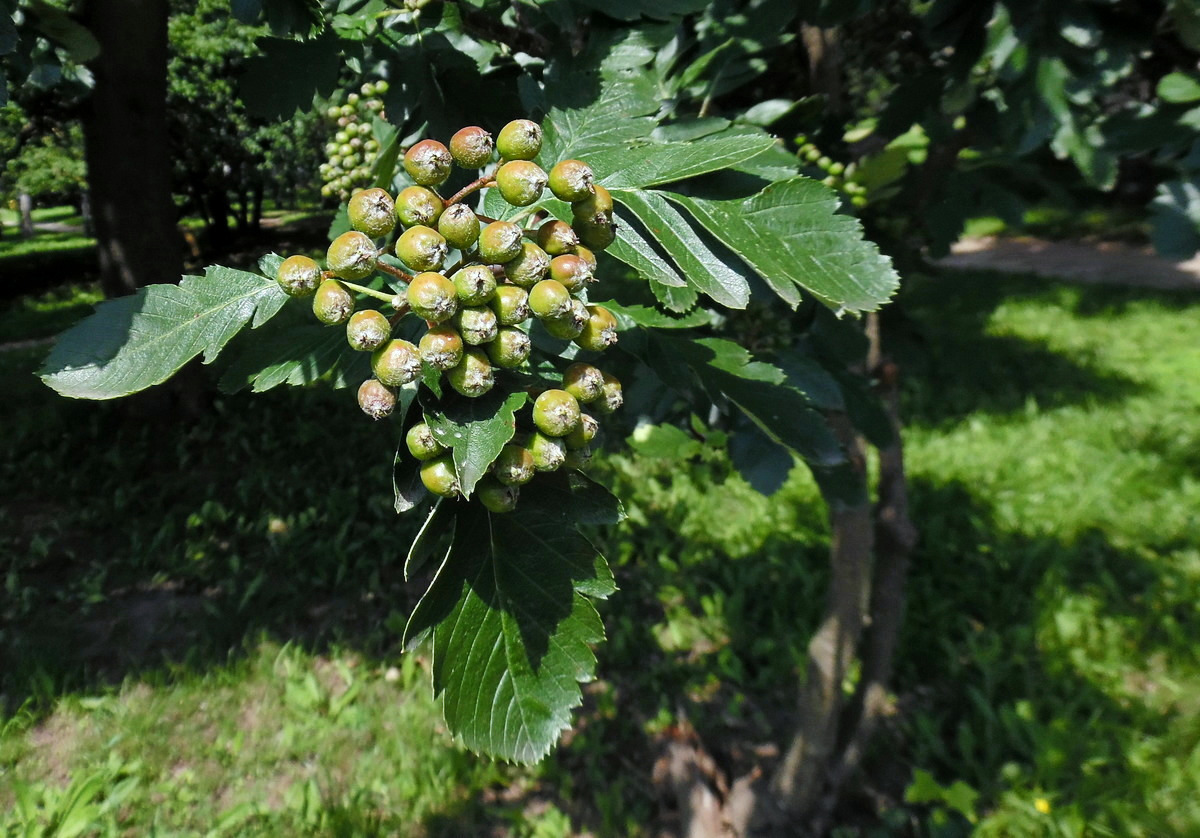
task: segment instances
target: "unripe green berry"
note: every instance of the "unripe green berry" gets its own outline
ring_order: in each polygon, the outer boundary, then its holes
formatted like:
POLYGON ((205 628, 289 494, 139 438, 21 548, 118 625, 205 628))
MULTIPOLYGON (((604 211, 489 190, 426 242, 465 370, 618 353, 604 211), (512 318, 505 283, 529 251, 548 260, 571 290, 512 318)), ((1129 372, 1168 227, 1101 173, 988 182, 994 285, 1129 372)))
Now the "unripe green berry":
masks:
POLYGON ((494 221, 482 229, 478 241, 478 249, 483 260, 490 264, 503 264, 517 257, 522 252, 522 240, 523 234, 521 228, 514 223, 506 221, 494 221))
POLYGON ((418 348, 408 341, 400 339, 393 339, 376 349, 372 356, 372 369, 378 379, 387 386, 398 387, 416 380, 421 374, 421 363, 418 348))
POLYGON ((592 403, 594 409, 601 414, 610 414, 623 405, 623 393, 620 381, 608 373, 604 373, 604 384, 600 398, 592 403))
POLYGON ((519 487, 511 485, 506 485, 492 477, 484 477, 477 483, 475 491, 480 501, 489 511, 499 514, 510 512, 516 507, 519 496, 519 487))
POLYGON ((806 147, 804 155, 809 162, 815 162, 820 159, 822 155, 820 150, 816 147, 812 145, 806 147))
POLYGON ((598 265, 596 257, 590 249, 582 245, 578 245, 572 250, 573 254, 584 260, 588 265, 591 272, 594 278, 598 265))
POLYGON ((544 392, 536 398, 533 408, 533 422, 540 432, 550 437, 562 437, 568 434, 579 424, 581 412, 578 402, 575 397, 565 390, 553 389, 544 392))
POLYGON ((540 152, 542 141, 542 128, 534 121, 523 119, 519 119, 508 123, 500 131, 496 140, 496 148, 502 157, 507 160, 533 160, 540 152))
POLYGON ((360 87, 360 94, 364 97, 370 97, 375 95, 375 86, 370 82, 364 82, 360 87))
POLYGON ((290 296, 300 298, 312 295, 317 289, 321 282, 321 270, 316 261, 306 256, 300 255, 293 255, 284 260, 278 269, 276 279, 283 290, 290 296))
POLYGON ((359 136, 364 137, 370 135, 373 129, 371 125, 367 123, 361 123, 357 125, 356 131, 359 136))
POLYGON ((446 374, 447 381, 455 391, 464 396, 473 398, 481 396, 490 391, 494 384, 494 370, 485 353, 476 348, 465 352, 460 363, 446 374))
POLYGON ((568 449, 564 463, 564 467, 572 469, 581 470, 587 467, 590 462, 592 455, 591 447, 585 446, 577 448, 571 448, 568 444, 568 449))
POLYGON ((593 250, 602 251, 611 245, 616 239, 616 225, 611 220, 599 221, 595 220, 587 221, 576 219, 573 226, 581 242, 587 247, 593 250))
POLYGON ((523 446, 511 443, 505 445, 492 466, 492 473, 500 483, 513 486, 522 485, 529 482, 534 476, 536 470, 533 457, 529 450, 523 446))
POLYGON ((447 498, 456 496, 461 489, 453 465, 452 458, 448 455, 425 461, 420 468, 420 475, 423 485, 433 494, 447 498))
POLYGON ((453 278, 453 282, 460 304, 464 306, 477 306, 484 305, 492 299, 497 287, 495 276, 488 265, 470 265, 458 271, 453 278))
POLYGON ((415 144, 404 154, 403 165, 408 174, 420 186, 435 186, 445 181, 451 173, 453 160, 449 150, 442 143, 427 138, 415 144))
POLYGON ((496 288, 495 294, 490 302, 490 306, 496 314, 498 323, 502 326, 513 326, 529 318, 528 294, 523 288, 513 285, 502 285, 496 288))
POLYGON ((579 299, 572 299, 569 311, 559 317, 543 319, 541 322, 546 331, 553 337, 564 340, 573 340, 581 333, 588 319, 587 307, 579 299))
POLYGON ((438 442, 430 426, 425 422, 418 422, 409 429, 405 436, 406 447, 411 455, 416 459, 422 461, 427 461, 444 455, 447 449, 438 442))
POLYGON ((495 339, 498 331, 498 322, 495 314, 490 308, 483 306, 461 308, 455 318, 454 323, 464 342, 469 345, 476 346, 484 344, 495 339))
POLYGON ((431 227, 436 224, 443 212, 444 206, 440 197, 430 189, 419 186, 410 186, 401 191, 396 199, 396 215, 400 223, 406 228, 421 225, 431 227))
POLYGON ((421 224, 407 229, 396 242, 395 249, 396 256, 409 267, 417 271, 434 271, 441 267, 448 253, 448 247, 445 239, 437 231, 421 224))
POLYGON ((840 176, 844 174, 845 170, 845 166, 843 163, 834 161, 828 168, 829 175, 840 176))
POLYGON ((353 312, 355 307, 354 297, 342 283, 334 279, 330 279, 322 282, 313 296, 313 312, 317 319, 325 325, 338 325, 347 321, 353 312))
POLYGON ((538 244, 548 255, 555 256, 571 253, 573 249, 579 242, 578 236, 570 225, 555 218, 544 223, 539 227, 537 237, 538 244))
POLYGON ((607 309, 598 305, 591 305, 586 308, 589 316, 579 336, 575 338, 575 342, 582 348, 589 351, 600 352, 615 344, 618 339, 618 323, 614 315, 607 309))
POLYGON ((547 436, 535 431, 526 447, 530 453, 537 471, 554 471, 561 467, 565 461, 567 449, 564 441, 560 438, 547 436))
POLYGON ((326 111, 326 116, 330 119, 336 120, 340 115, 340 107, 336 106, 330 106, 326 111))
POLYGON ((385 80, 380 80, 375 83, 375 95, 385 95, 389 88, 389 83, 385 80))
POLYGON ((443 371, 453 368, 461 361, 464 350, 464 343, 458 332, 452 326, 442 325, 429 329, 419 342, 419 353, 422 360, 435 369, 443 371))
POLYGON ((557 281, 552 279, 539 281, 529 292, 529 306, 532 313, 540 319, 552 319, 564 316, 571 310, 571 296, 567 288, 557 281))
POLYGON ((327 268, 341 279, 358 280, 370 276, 375 270, 378 251, 370 237, 362 232, 351 231, 338 236, 329 246, 326 256, 327 268))
POLYGON ((485 345, 485 349, 491 362, 497 367, 509 369, 517 367, 524 363, 528 358, 531 350, 531 340, 525 332, 517 328, 511 327, 502 327, 497 330, 496 337, 485 345))
POLYGON ((590 221, 595 223, 599 220, 610 220, 614 209, 611 193, 605 188, 597 184, 593 186, 593 193, 580 200, 572 203, 572 213, 575 220, 590 221))
POLYGON ((559 162, 552 169, 549 175, 549 185, 552 192, 559 199, 568 202, 572 202, 584 200, 592 194, 595 177, 592 168, 580 160, 567 159, 559 162))
POLYGON ((547 175, 539 166, 527 160, 513 160, 502 165, 496 173, 495 178, 502 197, 512 206, 527 206, 539 200, 547 182, 547 175))
POLYGON ((458 303, 454 284, 444 276, 435 272, 428 271, 416 275, 407 287, 406 299, 412 311, 423 319, 436 323, 440 323, 451 318, 458 311, 458 303))
POLYGON ((464 251, 474 246, 480 236, 480 223, 474 211, 464 204, 453 204, 444 210, 437 222, 437 228, 451 247, 464 251))
POLYGON ((546 277, 550 262, 550 257, 542 248, 530 241, 522 241, 522 250, 514 259, 504 264, 505 273, 510 282, 523 288, 529 288, 546 277))
POLYGON ((603 375, 600 369, 590 364, 578 362, 569 366, 563 373, 563 388, 580 402, 586 403, 594 400, 601 395, 604 382, 603 375))
POLYGON ((563 438, 568 450, 574 450, 588 446, 596 436, 599 430, 599 423, 594 417, 582 412, 579 425, 563 438))
POLYGON ((379 347, 390 337, 391 327, 387 317, 377 310, 370 309, 355 312, 349 319, 346 329, 348 344, 357 351, 372 351, 379 347))
POLYGON ((360 100, 359 94, 351 92, 347 97, 347 104, 352 106, 357 104, 360 100))
POLYGON ((867 206, 869 202, 868 198, 864 195, 858 194, 852 197, 851 200, 852 205, 857 208, 863 208, 867 206))
POLYGON ((389 235, 395 227, 397 216, 397 208, 392 198, 383 188, 372 188, 356 192, 350 199, 347 208, 350 223, 352 228, 363 233, 372 238, 379 238, 389 235))
POLYGON ((395 392, 375 379, 368 379, 361 384, 357 392, 357 400, 361 410, 370 417, 377 420, 390 415, 394 410, 397 400, 395 392))
POLYGON ((450 141, 449 150, 455 162, 464 168, 477 169, 484 167, 491 161, 495 145, 491 134, 479 126, 469 126, 461 129, 454 134, 450 141))
POLYGON ((559 282, 572 294, 576 294, 583 290, 593 279, 591 269, 583 259, 573 254, 564 254, 553 258, 550 265, 550 278, 559 282))

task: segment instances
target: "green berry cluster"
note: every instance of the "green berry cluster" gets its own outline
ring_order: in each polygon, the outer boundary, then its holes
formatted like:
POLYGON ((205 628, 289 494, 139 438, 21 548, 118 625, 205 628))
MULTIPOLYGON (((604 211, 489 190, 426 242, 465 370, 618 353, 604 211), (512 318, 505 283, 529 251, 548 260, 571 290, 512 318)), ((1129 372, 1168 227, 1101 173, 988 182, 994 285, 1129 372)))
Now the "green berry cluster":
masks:
POLYGON ((357 93, 349 93, 343 102, 332 102, 324 112, 335 131, 325 147, 326 161, 318 169, 324 182, 321 191, 323 197, 335 197, 345 202, 355 190, 369 184, 380 146, 372 134, 372 119, 383 116, 384 105, 380 97, 388 91, 388 82, 382 81, 364 83, 357 93))
MULTIPOLYGON (((378 187, 352 193, 346 207, 352 229, 330 243, 324 270, 309 256, 290 256, 279 267, 277 281, 290 296, 311 297, 314 315, 325 325, 345 325, 347 341, 355 350, 371 352, 373 376, 358 388, 359 407, 371 418, 384 418, 395 409, 398 387, 439 377, 458 397, 477 398, 502 383, 526 390, 519 375, 505 379, 505 372, 527 370, 533 346, 528 330, 535 321, 553 338, 572 341, 584 352, 600 353, 617 342, 617 319, 606 307, 588 303, 588 289, 595 283, 596 254, 615 240, 612 197, 596 180, 593 170, 580 160, 562 160, 546 172, 534 160, 541 151, 542 129, 536 122, 520 119, 509 123, 494 137, 480 126, 463 127, 446 144, 427 138, 407 148, 402 165, 415 184, 394 195, 378 187), (514 208, 535 205, 546 190, 572 206, 572 224, 531 212, 526 226, 481 215, 461 201, 479 190, 493 188, 514 208), (447 198, 437 191, 457 166, 487 172, 447 198), (424 333, 416 343, 392 336, 397 323, 410 313, 424 322, 424 333), (381 272, 404 284, 403 294, 392 294, 361 284, 381 272), (385 303, 392 314, 373 309, 358 309, 356 294, 385 303), (381 258, 391 252, 409 271, 381 258), (461 257, 452 268, 444 267, 454 251, 461 257)), ((496 513, 513 509, 521 485, 540 472, 585 466, 599 422, 585 411, 609 414, 624 402, 620 381, 591 363, 579 360, 563 370, 560 386, 539 391, 513 442, 506 446, 476 490, 482 503, 496 513)), ((421 462, 420 479, 433 494, 450 497, 461 491, 449 453, 424 422, 413 425, 406 437, 408 451, 421 462)))
POLYGON ((821 180, 825 185, 843 192, 850 200, 853 206, 861 208, 868 204, 867 188, 862 184, 854 180, 857 168, 853 162, 847 165, 832 159, 803 134, 795 138, 799 146, 797 154, 800 159, 823 171, 825 175, 821 180))

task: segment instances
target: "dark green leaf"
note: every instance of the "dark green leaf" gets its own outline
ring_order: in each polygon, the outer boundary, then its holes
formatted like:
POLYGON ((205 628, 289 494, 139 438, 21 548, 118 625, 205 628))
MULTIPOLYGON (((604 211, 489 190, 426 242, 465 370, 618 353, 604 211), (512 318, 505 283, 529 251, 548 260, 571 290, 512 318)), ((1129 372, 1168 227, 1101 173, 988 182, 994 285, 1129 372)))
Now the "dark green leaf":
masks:
POLYGON ((435 503, 417 535, 410 546, 404 565, 404 577, 407 582, 428 560, 452 536, 455 519, 452 502, 439 498, 435 503))
POLYGON ((335 388, 357 385, 370 376, 367 354, 353 351, 347 343, 344 329, 324 326, 313 321, 271 329, 240 346, 240 352, 221 376, 219 384, 222 391, 232 394, 251 384, 253 392, 262 392, 283 384, 297 386, 309 384, 336 370, 341 373, 332 383, 335 388))
POLYGON ((208 267, 203 277, 183 277, 179 285, 151 285, 133 295, 101 303, 96 312, 60 336, 39 374, 48 385, 66 397, 106 399, 128 395, 164 381, 201 352, 206 364, 212 361, 229 340, 248 324, 255 329, 274 316, 288 299, 276 282, 251 273, 220 267, 208 267))
POLYGON ((1166 75, 1160 79, 1156 90, 1158 97, 1167 102, 1176 103, 1186 103, 1200 100, 1200 80, 1193 75, 1179 72, 1174 72, 1166 75))
POLYGON ((598 303, 610 310, 617 318, 622 329, 640 326, 651 328, 682 329, 709 325, 712 321, 711 313, 702 309, 697 309, 684 316, 676 317, 646 306, 636 305, 623 305, 613 301, 602 301, 598 303))
POLYGON ((262 42, 263 54, 247 61, 246 70, 241 79, 240 92, 248 110, 252 115, 270 119, 291 117, 296 110, 308 110, 315 94, 328 95, 335 89, 340 61, 338 39, 327 32, 323 37, 309 41, 266 39, 262 42))
POLYGON ((775 141, 770 135, 737 133, 729 135, 721 134, 685 143, 639 145, 628 148, 616 148, 606 153, 595 153, 588 161, 596 171, 606 173, 599 176, 599 182, 610 189, 627 188, 643 188, 677 181, 705 174, 736 165, 763 153, 775 145, 775 141))
POLYGON ((643 277, 652 282, 662 286, 684 288, 688 284, 672 265, 643 237, 637 224, 632 223, 626 209, 618 206, 614 213, 618 225, 617 238, 606 252, 621 261, 632 267, 643 277))
POLYGON ((646 457, 682 462, 698 454, 702 447, 699 441, 683 430, 673 425, 640 425, 627 439, 627 444, 637 453, 646 457))
POLYGON ((479 398, 462 398, 439 410, 426 412, 425 417, 439 443, 452 451, 456 472, 463 494, 469 498, 477 483, 515 433, 515 412, 527 401, 527 393, 518 392, 505 395, 494 391, 479 398))

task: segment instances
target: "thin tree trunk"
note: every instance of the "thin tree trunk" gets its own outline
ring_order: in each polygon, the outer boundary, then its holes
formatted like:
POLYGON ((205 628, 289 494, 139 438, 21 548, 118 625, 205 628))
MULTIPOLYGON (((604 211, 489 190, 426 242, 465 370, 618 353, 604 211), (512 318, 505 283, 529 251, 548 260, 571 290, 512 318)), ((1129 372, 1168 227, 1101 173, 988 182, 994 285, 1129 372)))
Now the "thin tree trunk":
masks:
POLYGON ((95 229, 89 188, 85 188, 81 191, 80 198, 80 212, 82 220, 82 226, 83 234, 90 237, 95 235, 95 229))
POLYGON ((100 43, 101 53, 90 65, 96 84, 83 110, 85 151, 98 245, 102 288, 111 296, 127 293, 145 284, 177 281, 182 271, 179 235, 174 222, 166 115, 168 3, 164 0, 83 0, 83 21, 100 43))
POLYGON ((34 223, 32 217, 32 213, 33 203, 32 198, 27 192, 20 192, 18 196, 18 204, 20 219, 19 225, 20 233, 23 238, 27 238, 32 237, 35 233, 34 223))

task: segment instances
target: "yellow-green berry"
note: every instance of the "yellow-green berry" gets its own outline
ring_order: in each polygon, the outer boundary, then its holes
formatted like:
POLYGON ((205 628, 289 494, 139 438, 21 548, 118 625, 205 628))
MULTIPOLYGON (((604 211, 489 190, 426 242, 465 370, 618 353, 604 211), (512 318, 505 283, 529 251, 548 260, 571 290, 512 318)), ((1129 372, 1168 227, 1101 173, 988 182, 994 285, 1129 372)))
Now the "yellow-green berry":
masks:
POLYGON ((342 283, 334 279, 330 279, 322 282, 313 296, 313 312, 317 319, 325 325, 337 325, 345 322, 349 319, 355 308, 355 302, 354 298, 342 283))
POLYGON ((512 206, 527 206, 539 200, 547 182, 547 175, 540 167, 528 160, 513 160, 501 166, 496 173, 495 178, 502 197, 512 206))
POLYGON ((530 241, 522 241, 521 251, 515 258, 504 264, 505 273, 510 282, 523 288, 530 288, 538 282, 545 278, 549 268, 550 257, 542 248, 530 241))
POLYGON ((488 265, 477 264, 465 267, 454 274, 452 279, 457 295, 460 304, 464 306, 477 306, 485 304, 491 300, 497 288, 495 276, 488 265))
POLYGON ((395 392, 374 378, 365 381, 361 384, 357 392, 357 400, 361 410, 368 416, 377 420, 390 415, 394 410, 397 400, 395 392))
POLYGON ((461 489, 453 465, 452 459, 448 454, 439 457, 425 461, 420 468, 420 477, 424 486, 433 494, 447 498, 456 496, 461 489))
POLYGON ((526 447, 512 443, 504 446, 492 467, 492 473, 499 482, 506 485, 522 485, 529 482, 534 477, 536 469, 532 455, 526 447))
POLYGON ((477 349, 472 349, 465 352, 459 364, 446 373, 446 379, 454 390, 464 396, 474 398, 486 394, 494 386, 494 370, 485 353, 477 349))
POLYGON ((623 404, 623 392, 620 381, 608 373, 604 373, 604 383, 601 396, 592 403, 594 409, 601 414, 609 414, 620 408, 623 404))
POLYGON ((549 186, 553 194, 562 201, 571 202, 584 200, 592 194, 595 178, 593 170, 584 162, 572 159, 568 159, 559 162, 551 170, 548 180, 549 186))
POLYGON ((617 225, 610 220, 600 220, 596 217, 589 221, 577 219, 572 227, 578 235, 581 242, 587 247, 596 251, 603 251, 615 241, 617 225))
POLYGON ((461 129, 452 136, 449 145, 449 149, 454 161, 461 167, 471 169, 478 169, 487 165, 492 159, 495 145, 491 134, 479 126, 469 126, 461 129))
POLYGON ((316 261, 306 256, 300 255, 295 255, 289 257, 282 262, 277 271, 276 279, 283 290, 290 296, 300 298, 312 295, 317 289, 321 282, 321 270, 316 261))
POLYGON ((568 450, 574 450, 588 446, 597 435, 599 428, 599 423, 595 418, 585 413, 581 413, 579 425, 563 438, 568 450))
POLYGON ((366 278, 374 273, 378 252, 370 236, 358 231, 349 231, 337 237, 329 246, 326 256, 327 268, 337 276, 344 279, 355 280, 366 278))
POLYGON ((518 367, 528 359, 531 349, 531 340, 525 332, 517 328, 511 327, 503 327, 498 329, 495 338, 486 344, 485 348, 489 358, 496 367, 508 369, 518 367))
POLYGON ((560 437, 567 435, 579 424, 581 412, 578 402, 575 397, 565 390, 553 389, 541 393, 534 402, 533 411, 533 421, 538 430, 547 436, 560 437))
POLYGON ((448 246, 443 236, 434 229, 418 224, 406 230, 397 240, 395 248, 396 256, 406 265, 416 271, 434 271, 441 267, 448 253, 448 246))
POLYGON ((346 330, 347 340, 352 349, 359 351, 373 351, 381 345, 390 337, 391 327, 387 317, 377 310, 370 309, 355 312, 348 320, 346 330))
POLYGON ((491 512, 501 514, 512 511, 516 507, 519 496, 519 488, 514 485, 505 485, 493 477, 486 476, 477 483, 475 491, 482 504, 491 512))
POLYGON ((494 221, 482 229, 478 241, 478 248, 480 255, 484 261, 490 264, 503 264, 515 258, 521 253, 523 232, 517 224, 506 221, 494 221))
POLYGON ((572 202, 572 213, 575 220, 596 223, 610 220, 614 209, 613 199, 610 192, 602 186, 594 185, 592 193, 580 200, 572 202))
POLYGON ((591 268, 585 260, 574 254, 565 254, 552 258, 549 272, 550 278, 563 284, 571 294, 576 294, 583 290, 593 279, 591 268))
POLYGON ((437 440, 430 426, 425 422, 418 422, 409 429, 405 436, 406 447, 411 455, 417 460, 426 461, 439 457, 446 453, 446 449, 437 440))
POLYGON ((554 471, 561 467, 565 461, 567 449, 565 443, 561 438, 551 437, 535 431, 526 447, 530 453, 537 471, 554 471))
POLYGON ((379 238, 389 235, 395 227, 397 219, 397 207, 391 196, 383 188, 371 188, 356 192, 351 197, 347 206, 349 220, 352 228, 363 233, 372 238, 379 238))
POLYGON ((580 334, 575 338, 575 342, 582 348, 591 351, 598 352, 603 351, 617 342, 618 338, 618 323, 614 315, 607 309, 598 305, 587 306, 588 318, 580 334))
POLYGON ((410 186, 401 191, 396 199, 396 217, 405 228, 421 225, 431 227, 437 224, 444 210, 443 200, 434 192, 423 186, 410 186))
POLYGON ((437 222, 437 230, 446 240, 451 247, 460 250, 466 250, 474 246, 480 236, 480 224, 477 216, 474 211, 464 204, 452 204, 443 211, 437 222))
POLYGON ((427 364, 435 369, 443 371, 453 368, 461 361, 464 350, 464 343, 458 332, 451 325, 440 325, 430 329, 421 338, 418 346, 421 359, 427 364))
POLYGON ((585 403, 593 401, 601 395, 604 382, 603 375, 600 369, 590 364, 579 362, 570 365, 563 373, 563 389, 575 397, 579 401, 585 403))
POLYGON ((540 125, 530 120, 524 119, 519 119, 510 122, 503 127, 496 138, 496 148, 503 159, 510 160, 533 160, 540 152, 543 134, 540 125))
POLYGON ((556 317, 541 319, 541 323, 547 332, 553 337, 564 340, 573 340, 581 333, 588 319, 587 307, 579 299, 572 299, 569 310, 565 313, 556 317))
POLYGON ((406 298, 411 310, 423 319, 436 323, 440 323, 451 318, 459 310, 455 286, 451 281, 441 274, 430 271, 417 274, 407 287, 406 298))
POLYGON ((376 349, 372 356, 372 369, 378 379, 387 386, 398 387, 416 380, 421 374, 421 362, 417 347, 407 340, 393 339, 376 349))
POLYGON ((552 279, 539 281, 529 292, 529 306, 532 313, 540 319, 552 319, 562 317, 571 311, 572 299, 569 290, 561 283, 552 279))
POLYGON ((455 317, 454 323, 465 344, 476 346, 484 344, 495 339, 498 331, 498 323, 495 313, 489 308, 484 306, 462 307, 455 317))
POLYGON ((538 229, 537 238, 538 245, 549 255, 556 256, 570 253, 579 242, 578 236, 569 224, 556 219, 545 221, 538 229))
POLYGON ((496 314, 499 325, 504 326, 514 326, 529 318, 530 312, 528 304, 528 292, 516 285, 502 285, 496 288, 495 293, 490 303, 491 307, 496 314))
POLYGON ((442 143, 427 138, 415 144, 404 154, 403 163, 405 169, 414 182, 422 186, 435 186, 445 181, 451 173, 453 160, 450 151, 442 143))

